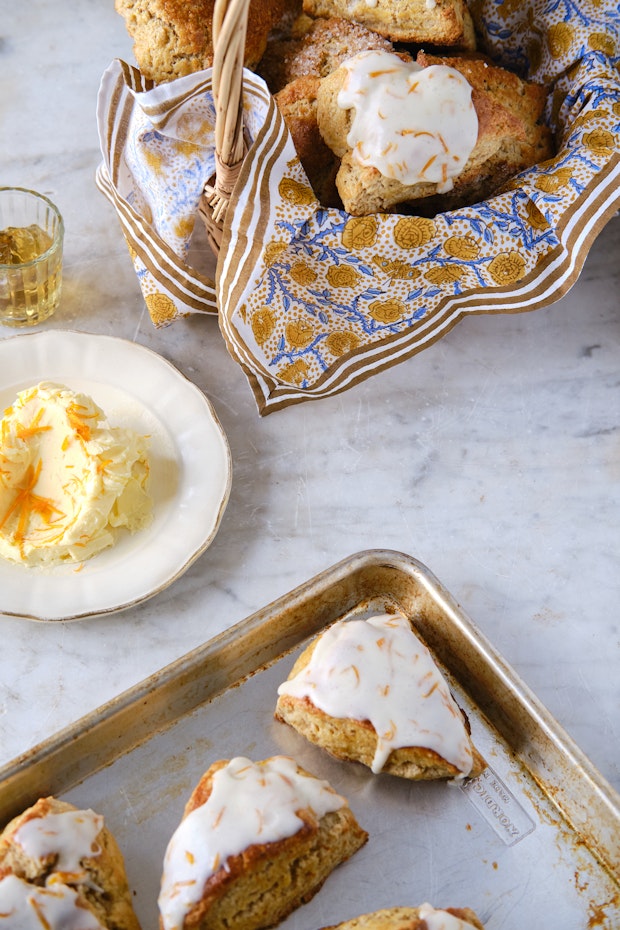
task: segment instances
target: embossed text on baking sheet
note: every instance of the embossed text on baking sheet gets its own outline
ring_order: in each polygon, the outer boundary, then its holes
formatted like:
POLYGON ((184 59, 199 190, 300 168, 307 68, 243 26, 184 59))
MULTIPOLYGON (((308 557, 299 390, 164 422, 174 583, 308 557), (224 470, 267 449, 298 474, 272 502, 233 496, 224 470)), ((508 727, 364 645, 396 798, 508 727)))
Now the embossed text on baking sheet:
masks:
POLYGON ((489 766, 478 776, 468 780, 461 788, 471 802, 506 845, 511 846, 518 842, 535 829, 535 824, 494 770, 489 766))

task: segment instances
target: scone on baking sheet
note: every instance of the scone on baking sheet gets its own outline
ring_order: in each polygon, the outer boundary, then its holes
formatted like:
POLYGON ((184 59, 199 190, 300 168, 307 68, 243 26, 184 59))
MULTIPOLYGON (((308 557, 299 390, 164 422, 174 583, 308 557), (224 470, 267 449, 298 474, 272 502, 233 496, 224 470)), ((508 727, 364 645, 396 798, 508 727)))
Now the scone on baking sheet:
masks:
POLYGON ((72 805, 52 797, 38 799, 34 805, 9 822, 0 836, 0 929, 5 930, 29 930, 33 928, 51 930, 74 928, 81 930, 141 930, 133 908, 122 855, 102 816, 90 810, 78 810, 72 805))
POLYGON ((359 849, 368 839, 366 832, 359 826, 345 798, 337 794, 328 783, 304 771, 288 756, 275 756, 255 763, 243 756, 213 763, 195 788, 185 808, 182 821, 172 837, 166 850, 159 900, 161 930, 254 930, 275 926, 300 905, 310 900, 335 868, 359 849))
POLYGON ((402 203, 421 211, 427 198, 434 198, 435 209, 450 209, 486 199, 515 174, 552 154, 551 135, 542 118, 547 94, 541 86, 522 81, 518 76, 479 57, 433 57, 421 52, 411 64, 388 52, 375 51, 355 55, 320 82, 317 101, 317 117, 321 134, 334 153, 342 159, 336 183, 346 211, 358 215, 401 209, 402 203))
POLYGON ((415 634, 407 618, 398 612, 368 618, 337 621, 312 641, 295 662, 287 680, 279 686, 275 718, 291 726, 307 739, 339 759, 363 763, 375 773, 383 772, 414 780, 431 779, 458 779, 479 774, 486 765, 472 742, 466 717, 454 700, 447 684, 428 649, 415 634))
MULTIPOLYGON (((162 83, 210 67, 213 59, 212 25, 215 0, 115 0, 115 9, 123 17, 128 32, 134 41, 134 54, 142 75, 156 83, 162 83)), ((245 60, 246 67, 254 68, 264 53, 270 32, 278 26, 296 0, 251 0, 248 13, 245 60)))
POLYGON ((469 50, 475 49, 475 35, 473 23, 466 4, 462 0, 368 0, 303 0, 303 11, 313 17, 329 17, 340 16, 357 22, 395 42, 456 47, 469 50))
POLYGON ((469 908, 454 908, 438 909, 426 902, 418 907, 395 907, 371 912, 329 927, 322 928, 322 930, 485 930, 474 911, 469 908))

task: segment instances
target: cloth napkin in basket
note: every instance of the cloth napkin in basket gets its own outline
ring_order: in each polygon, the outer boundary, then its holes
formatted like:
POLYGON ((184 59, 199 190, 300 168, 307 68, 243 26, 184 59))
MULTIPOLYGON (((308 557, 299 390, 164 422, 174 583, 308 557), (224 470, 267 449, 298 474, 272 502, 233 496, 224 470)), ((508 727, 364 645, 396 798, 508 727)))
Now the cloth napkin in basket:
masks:
POLYGON ((427 218, 390 214, 356 217, 318 204, 281 117, 262 79, 246 70, 244 77, 244 113, 250 148, 230 202, 214 280, 189 265, 188 256, 203 186, 214 172, 214 114, 210 69, 151 88, 131 66, 115 60, 103 75, 98 102, 98 120, 103 158, 96 181, 116 208, 153 323, 160 327, 193 312, 216 313, 229 350, 245 371, 261 415, 300 401, 337 393, 433 344, 468 313, 530 311, 559 299, 576 280, 593 240, 620 205, 620 12, 595 1, 552 5, 540 0, 518 3, 472 0, 471 9, 486 49, 498 62, 550 87, 549 118, 557 138, 557 157, 521 174, 504 193, 474 206, 427 218))

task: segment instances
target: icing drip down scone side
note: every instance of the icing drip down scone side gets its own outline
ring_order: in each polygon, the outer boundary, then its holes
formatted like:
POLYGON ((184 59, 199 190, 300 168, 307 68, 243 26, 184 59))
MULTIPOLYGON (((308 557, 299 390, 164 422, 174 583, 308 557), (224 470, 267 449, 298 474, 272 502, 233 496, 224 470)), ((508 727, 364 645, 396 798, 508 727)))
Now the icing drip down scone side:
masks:
POLYGON ((385 614, 364 620, 337 621, 311 643, 298 658, 287 680, 278 689, 275 718, 291 726, 311 742, 320 746, 337 758, 364 763, 375 773, 383 772, 415 780, 444 778, 458 779, 479 774, 486 765, 472 742, 466 717, 453 699, 447 684, 428 649, 414 633, 406 617, 399 614, 385 614))

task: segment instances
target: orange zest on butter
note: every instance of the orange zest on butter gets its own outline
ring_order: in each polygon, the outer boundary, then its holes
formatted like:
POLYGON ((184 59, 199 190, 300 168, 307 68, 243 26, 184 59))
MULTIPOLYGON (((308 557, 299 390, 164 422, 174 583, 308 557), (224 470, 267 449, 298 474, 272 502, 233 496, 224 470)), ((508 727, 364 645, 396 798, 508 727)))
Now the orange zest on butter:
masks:
POLYGON ((40 458, 35 469, 31 464, 26 471, 25 478, 25 485, 19 489, 12 503, 0 520, 0 528, 1 530, 13 514, 18 511, 18 524, 14 536, 21 550, 27 532, 31 515, 36 512, 47 524, 51 523, 55 513, 62 517, 62 512, 56 507, 51 499, 34 494, 33 490, 37 483, 41 471, 42 463, 40 458))

